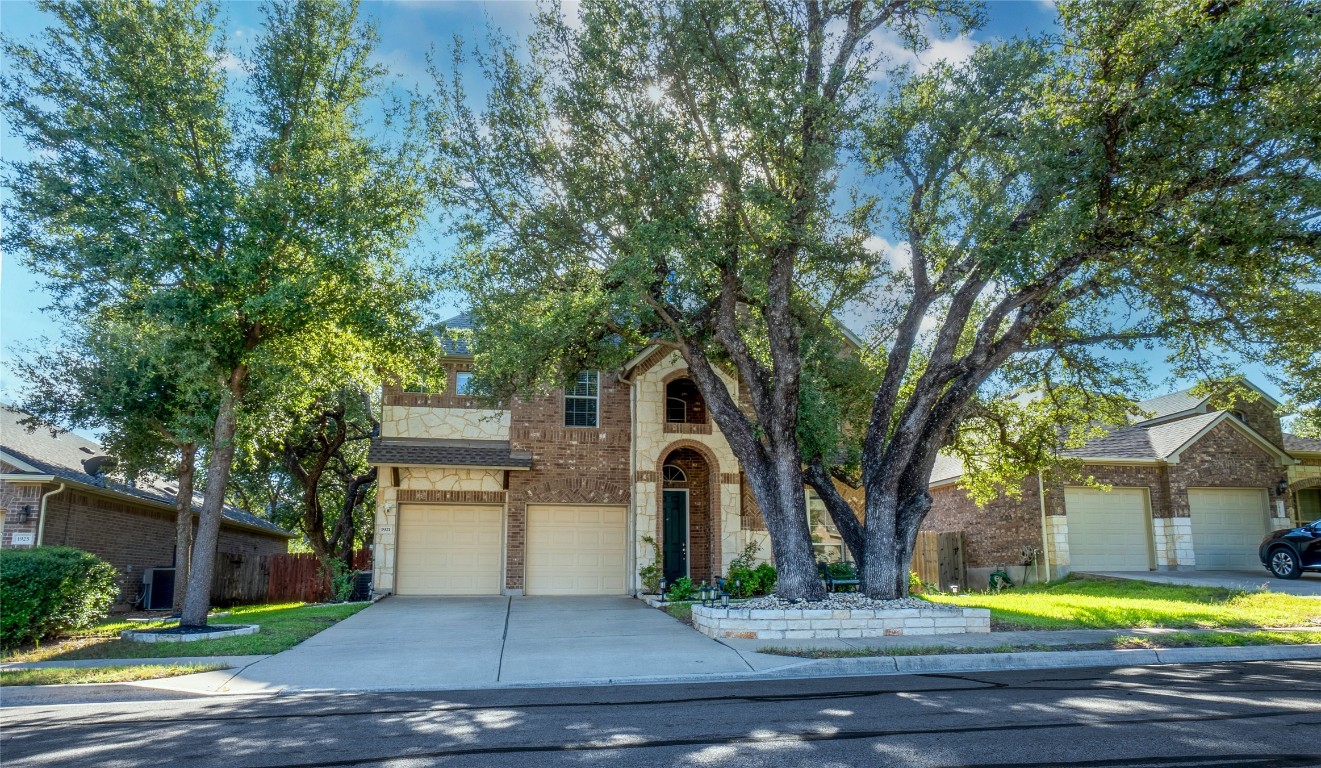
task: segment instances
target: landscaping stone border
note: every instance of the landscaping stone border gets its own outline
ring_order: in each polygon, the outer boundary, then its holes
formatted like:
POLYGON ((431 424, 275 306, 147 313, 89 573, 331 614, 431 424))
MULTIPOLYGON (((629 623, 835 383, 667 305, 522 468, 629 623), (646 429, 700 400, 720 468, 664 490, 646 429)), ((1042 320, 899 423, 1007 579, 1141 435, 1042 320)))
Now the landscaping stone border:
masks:
POLYGON ((171 642, 189 642, 255 634, 259 631, 259 625, 228 626, 229 627, 212 631, 169 634, 150 630, 123 630, 120 634, 121 639, 150 643, 171 642))
POLYGON ((915 609, 855 610, 829 610, 716 608, 694 605, 692 609, 693 626, 699 631, 712 638, 772 640, 786 639, 877 638, 881 637, 935 635, 990 632, 990 610, 983 608, 952 608, 938 607, 915 609))

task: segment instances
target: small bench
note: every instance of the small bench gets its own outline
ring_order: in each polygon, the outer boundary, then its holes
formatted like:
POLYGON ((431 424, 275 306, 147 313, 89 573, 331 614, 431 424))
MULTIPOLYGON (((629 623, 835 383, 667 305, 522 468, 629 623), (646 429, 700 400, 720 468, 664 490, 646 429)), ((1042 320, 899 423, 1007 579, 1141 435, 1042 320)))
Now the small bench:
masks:
POLYGON ((849 587, 853 591, 857 591, 860 581, 856 576, 849 578, 838 578, 831 575, 829 568, 826 564, 819 564, 819 570, 824 581, 828 592, 838 592, 840 587, 849 587))

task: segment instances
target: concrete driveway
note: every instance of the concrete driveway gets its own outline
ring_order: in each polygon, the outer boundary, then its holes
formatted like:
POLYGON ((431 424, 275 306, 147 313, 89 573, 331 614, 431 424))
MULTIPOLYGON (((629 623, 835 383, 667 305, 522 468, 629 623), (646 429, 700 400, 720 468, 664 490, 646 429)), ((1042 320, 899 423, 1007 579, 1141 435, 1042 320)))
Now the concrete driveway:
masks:
MULTIPOLYGON (((660 611, 628 597, 419 598, 395 596, 371 606, 289 650, 245 668, 226 687, 232 692, 275 690, 440 690, 509 684, 529 685, 592 681, 641 682, 648 678, 695 674, 748 674, 753 668, 736 650, 703 636, 660 611)), ((801 663, 801 659, 766 657, 785 664, 801 663)))
POLYGON ((1299 580, 1287 580, 1275 578, 1262 568, 1256 571, 1180 571, 1176 572, 1162 571, 1124 572, 1120 571, 1085 572, 1090 575, 1113 578, 1147 581, 1152 583, 1219 587, 1247 591, 1267 591, 1309 597, 1321 597, 1321 574, 1305 573, 1299 580))

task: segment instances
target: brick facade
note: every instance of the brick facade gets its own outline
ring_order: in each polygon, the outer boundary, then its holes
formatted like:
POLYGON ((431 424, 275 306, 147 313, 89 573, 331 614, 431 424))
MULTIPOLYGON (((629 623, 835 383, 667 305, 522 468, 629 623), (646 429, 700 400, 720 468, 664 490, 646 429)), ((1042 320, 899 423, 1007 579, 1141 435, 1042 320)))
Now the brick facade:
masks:
POLYGON ((510 406, 510 444, 512 450, 532 452, 532 470, 508 472, 506 567, 506 590, 524 590, 525 583, 527 505, 549 503, 592 504, 625 504, 628 500, 627 490, 630 486, 630 452, 631 424, 628 386, 613 374, 601 373, 599 381, 598 427, 564 427, 564 393, 558 389, 544 395, 515 399, 510 406))
MULTIPOLYGON (((175 522, 173 510, 69 488, 48 498, 43 544, 49 546, 69 546, 94 553, 119 570, 121 596, 115 607, 120 610, 129 607, 139 594, 143 569, 154 567, 168 567, 175 563, 175 522)), ((0 480, 0 502, 6 514, 1 547, 11 548, 14 532, 37 533, 40 494, 56 490, 59 484, 14 483, 0 480), (29 520, 19 524, 23 505, 30 506, 29 520)), ((287 539, 282 536, 262 533, 229 525, 222 525, 217 552, 259 556, 287 552, 287 539)))
POLYGON ((993 500, 981 508, 957 485, 948 485, 932 488, 933 506, 922 526, 925 531, 963 531, 965 535, 965 564, 971 568, 989 568, 1001 565, 1018 565, 1022 560, 1023 546, 1042 547, 1042 539, 1038 484, 1036 476, 1031 476, 1023 482, 1021 498, 1003 496, 993 500))

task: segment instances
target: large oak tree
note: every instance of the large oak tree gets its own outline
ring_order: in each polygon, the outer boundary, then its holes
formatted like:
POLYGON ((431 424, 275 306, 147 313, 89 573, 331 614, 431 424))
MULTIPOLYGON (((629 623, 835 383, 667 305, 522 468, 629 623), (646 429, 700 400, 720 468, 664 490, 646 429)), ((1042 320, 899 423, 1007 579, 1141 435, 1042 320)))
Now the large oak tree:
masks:
POLYGON ((454 273, 473 303, 479 370, 495 396, 560 383, 578 368, 617 365, 645 343, 679 351, 741 464, 769 529, 784 597, 820 596, 804 511, 803 480, 820 491, 862 568, 863 589, 877 598, 906 595, 911 547, 931 504, 927 479, 942 447, 965 458, 970 487, 981 496, 1008 488, 1104 423, 1123 420, 1139 370, 1110 356, 1149 342, 1171 345, 1177 365, 1220 373, 1216 351, 1250 348, 1301 360, 1296 307, 1314 301, 1317 281, 1318 17, 1305 4, 1283 2, 1062 4, 1059 36, 987 46, 963 67, 940 66, 883 83, 876 36, 886 34, 916 45, 934 22, 975 23, 975 10, 958 4, 814 0, 735 4, 694 0, 663 5, 605 1, 584 3, 576 25, 548 7, 525 51, 498 42, 478 57, 490 82, 484 109, 473 108, 460 77, 441 78, 435 138, 452 201, 470 213, 458 223, 465 247, 454 273), (866 374, 842 380, 830 314, 849 302, 871 316, 866 374), (866 516, 860 521, 834 491, 829 474, 851 443, 866 495, 866 516), (745 408, 720 382, 719 365, 736 371, 745 408), (869 236, 907 242, 880 255, 863 246, 869 236))

